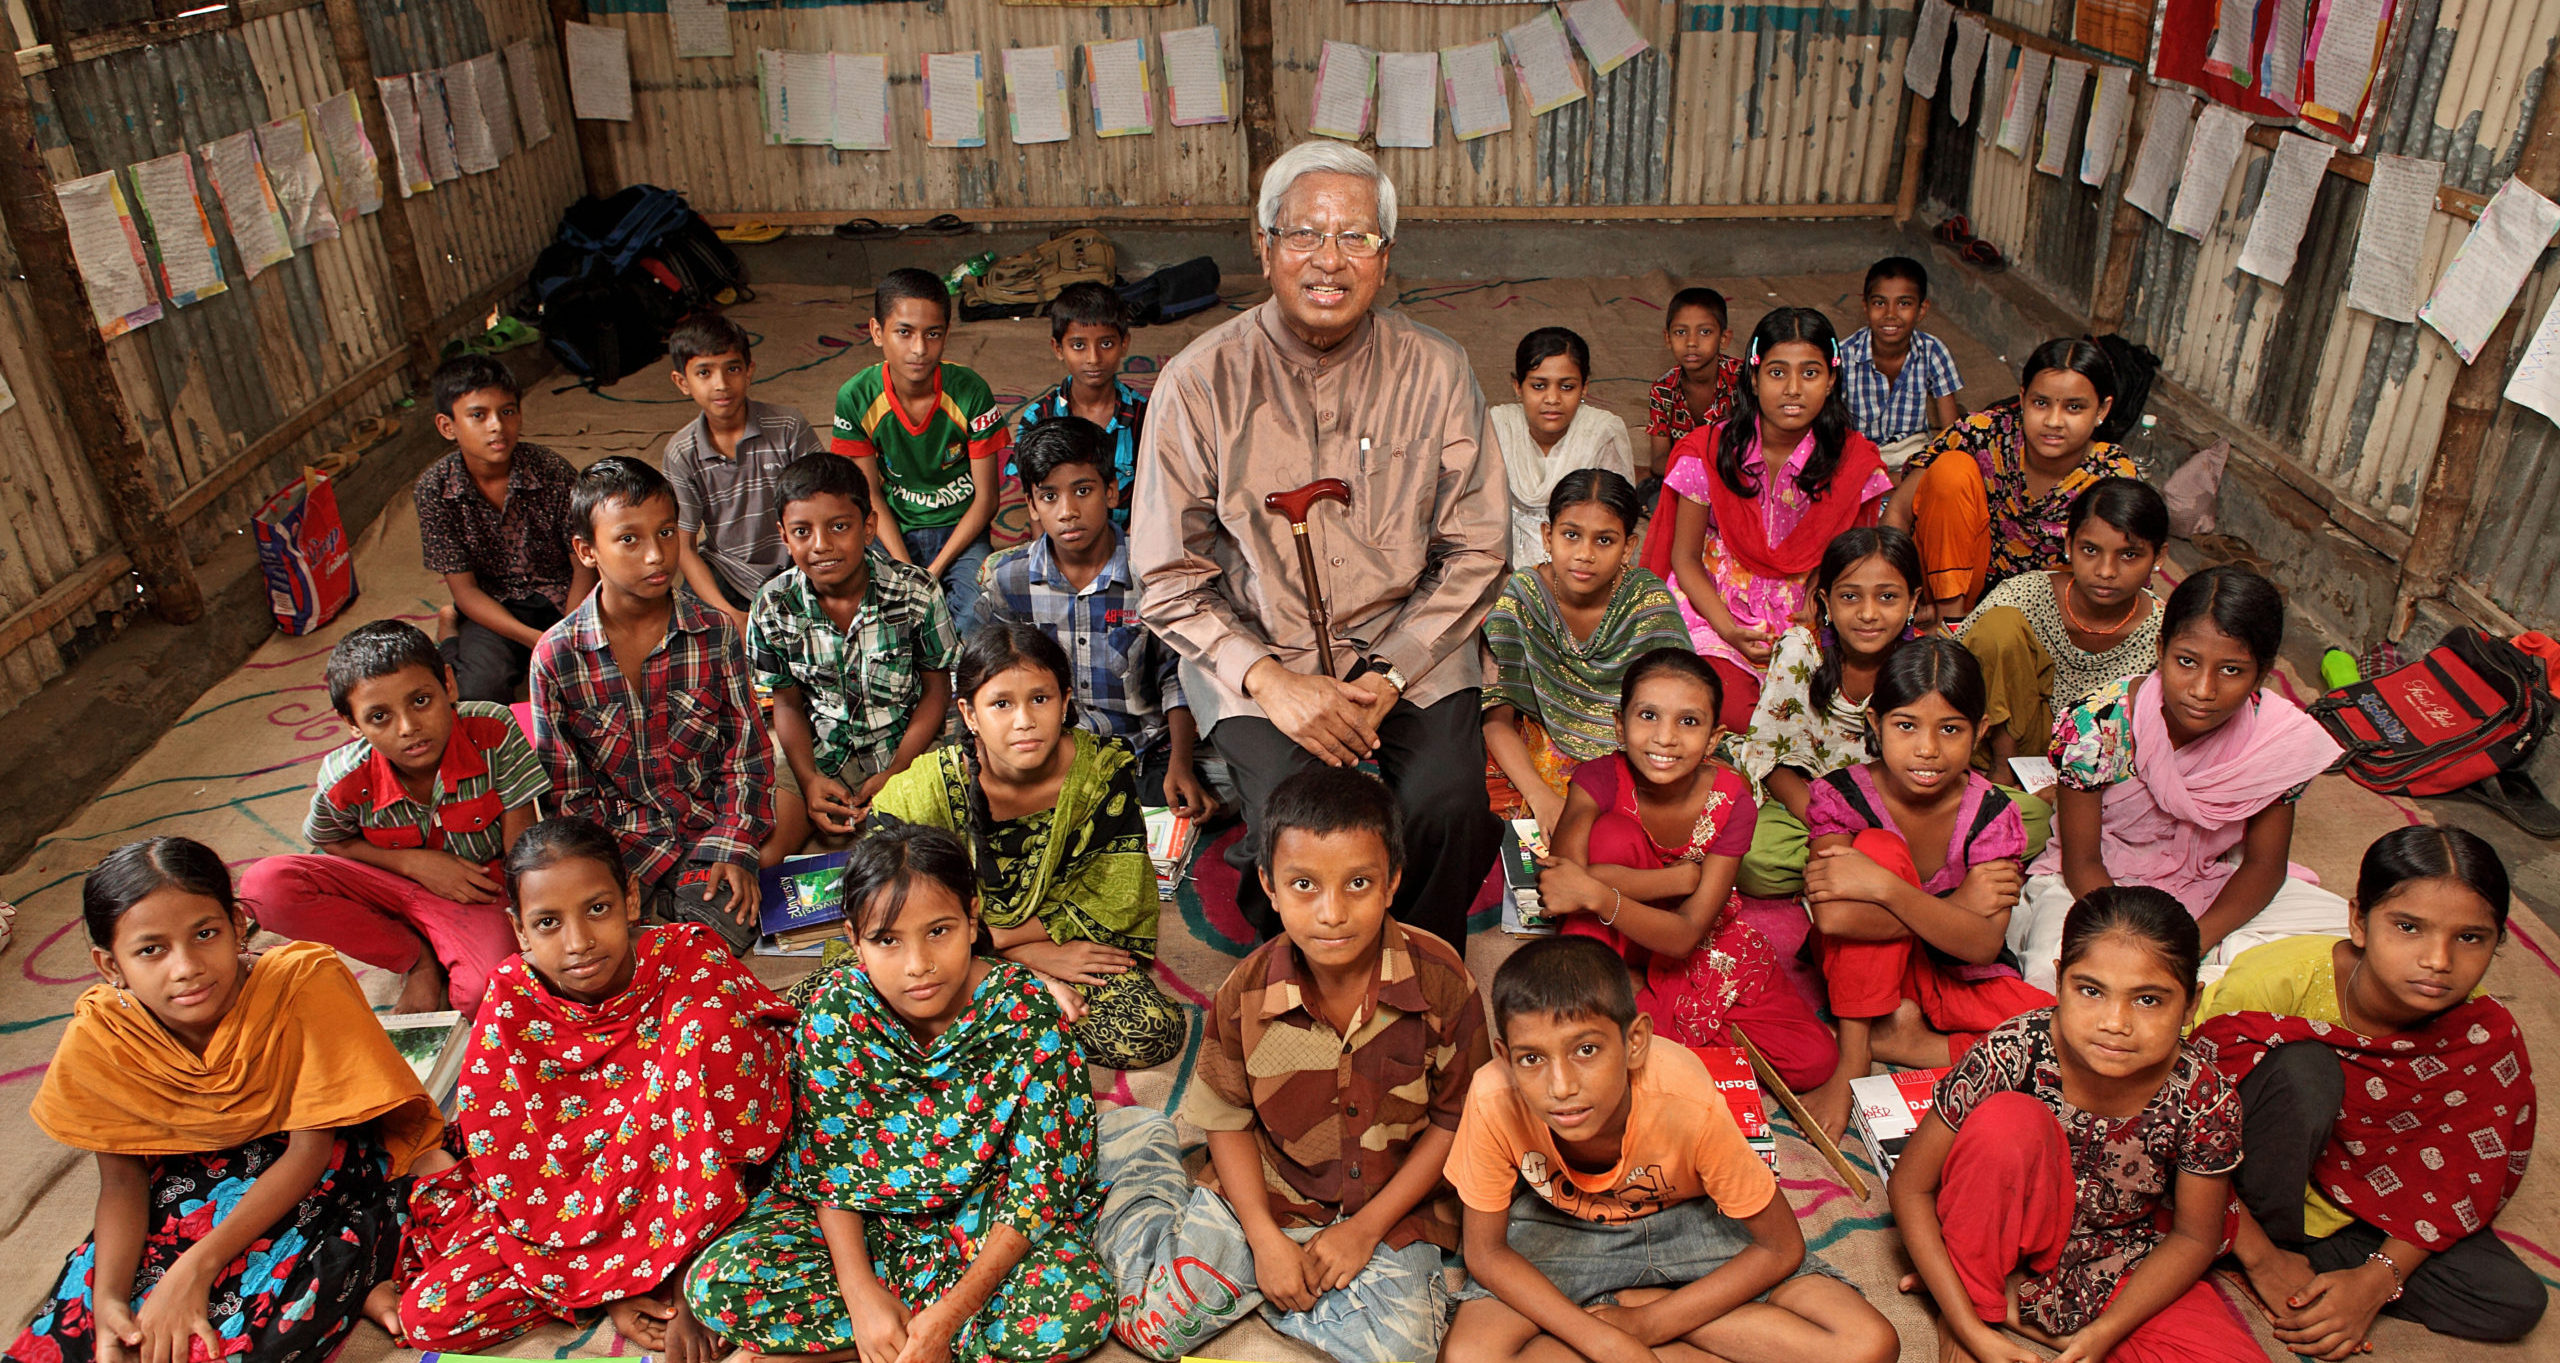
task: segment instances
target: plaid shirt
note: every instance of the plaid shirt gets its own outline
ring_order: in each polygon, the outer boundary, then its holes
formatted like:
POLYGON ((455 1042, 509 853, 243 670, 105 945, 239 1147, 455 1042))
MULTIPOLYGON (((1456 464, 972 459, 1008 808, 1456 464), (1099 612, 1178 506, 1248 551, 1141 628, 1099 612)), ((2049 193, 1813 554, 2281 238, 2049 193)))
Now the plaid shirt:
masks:
POLYGON ((622 675, 614 660, 599 612, 600 590, 546 632, 534 651, 530 678, 535 745, 555 788, 561 813, 591 818, 616 832, 628 867, 644 887, 656 884, 687 860, 756 868, 759 846, 774 829, 772 747, 752 693, 737 636, 728 622, 679 583, 674 589, 667 635, 650 653, 637 682, 622 675))
POLYGON ((953 669, 959 658, 959 640, 954 620, 938 582, 922 568, 892 560, 875 543, 865 554, 870 583, 848 631, 839 631, 800 569, 789 569, 766 585, 751 608, 745 653, 759 683, 769 690, 798 687, 811 722, 813 763, 821 774, 834 777, 853 765, 868 773, 886 769, 923 694, 925 672, 953 669))
MULTIPOLYGON (((1122 504, 1113 511, 1115 525, 1126 529, 1129 495, 1133 487, 1136 457, 1141 441, 1148 399, 1124 381, 1115 380, 1116 407, 1112 420, 1103 429, 1112 439, 1113 478, 1122 493, 1122 504)), ((1063 381, 1030 400, 1019 415, 1017 432, 1043 421, 1073 414, 1068 395, 1069 381, 1063 381)), ((1004 471, 1008 480, 1019 475, 1010 459, 1004 471)))
POLYGON ((1141 623, 1126 537, 1118 537, 1111 558, 1083 590, 1074 589, 1057 565, 1045 534, 1025 544, 1001 551, 983 561, 980 583, 997 617, 1034 624, 1059 644, 1070 660, 1079 722, 1085 728, 1125 740, 1135 752, 1146 753, 1164 736, 1170 711, 1188 707, 1178 679, 1178 656, 1141 623))
POLYGON ((1955 395, 1963 386, 1951 354, 1942 342, 1924 332, 1912 331, 1907 355, 1898 376, 1889 379, 1874 365, 1872 332, 1863 327, 1840 344, 1840 362, 1846 397, 1860 432, 1879 445, 1933 429, 1928 406, 1933 399, 1955 395))
POLYGON ((433 848, 485 867, 504 857, 503 815, 548 794, 552 788, 507 705, 468 701, 455 704, 455 719, 441 758, 431 805, 410 798, 391 762, 360 738, 330 753, 324 760, 302 831, 314 847, 360 839, 382 849, 433 848))
POLYGON ((578 470, 545 446, 521 441, 511 451, 506 505, 493 506, 479 489, 458 447, 419 476, 412 492, 421 536, 423 567, 434 575, 470 572, 481 590, 499 602, 539 597, 564 607, 573 574, 570 546, 569 496, 578 470))

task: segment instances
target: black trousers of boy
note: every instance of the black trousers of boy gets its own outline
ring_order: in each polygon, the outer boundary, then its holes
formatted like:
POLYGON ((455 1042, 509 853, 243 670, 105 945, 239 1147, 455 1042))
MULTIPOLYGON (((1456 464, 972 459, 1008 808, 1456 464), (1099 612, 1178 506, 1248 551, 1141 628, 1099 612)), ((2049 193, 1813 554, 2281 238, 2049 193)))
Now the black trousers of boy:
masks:
MULTIPOLYGON (((2357 1268, 2388 1239, 2381 1229, 2360 1220, 2325 1238, 2313 1239, 2304 1231, 2304 1191, 2342 1107, 2345 1079, 2339 1056, 2325 1044, 2305 1041, 2276 1047, 2240 1084, 2246 1156, 2235 1177, 2235 1192, 2276 1246, 2305 1254, 2315 1274, 2357 1268)), ((2428 1258, 2406 1280, 2401 1299, 2384 1310, 2444 1335, 2496 1342, 2514 1341, 2535 1329, 2548 1301, 2543 1283, 2488 1226, 2428 1258)))
MULTIPOLYGON (((441 652, 455 675, 458 699, 511 704, 519 687, 526 684, 533 650, 465 616, 460 620, 456 637, 442 642, 441 652)), ((563 612, 546 598, 531 596, 499 602, 517 621, 540 632, 561 620, 563 612)))
MULTIPOLYGON (((1467 914, 1492 867, 1501 843, 1501 827, 1491 813, 1486 784, 1479 690, 1468 688, 1425 708, 1400 700, 1380 724, 1379 773, 1404 814, 1403 879, 1391 911, 1399 922, 1431 932, 1464 953, 1467 914)), ((1225 853, 1229 864, 1240 872, 1239 909, 1265 941, 1280 934, 1281 928, 1258 878, 1256 856, 1264 809, 1271 793, 1288 777, 1324 764, 1262 716, 1221 718, 1209 735, 1243 799, 1246 833, 1225 853)))

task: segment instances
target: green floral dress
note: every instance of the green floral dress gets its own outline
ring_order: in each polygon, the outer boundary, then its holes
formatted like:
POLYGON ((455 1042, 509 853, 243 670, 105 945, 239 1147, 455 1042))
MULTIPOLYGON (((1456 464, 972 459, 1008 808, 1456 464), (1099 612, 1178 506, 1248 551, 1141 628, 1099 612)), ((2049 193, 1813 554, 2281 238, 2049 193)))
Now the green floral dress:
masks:
POLYGON ((1738 768, 1751 783, 1755 800, 1767 805, 1766 779, 1780 765, 1801 771, 1810 782, 1869 759, 1865 747, 1865 707, 1834 691, 1827 705, 1818 709, 1812 703, 1811 682, 1821 660, 1820 645, 1809 627, 1797 625, 1784 633, 1774 647, 1751 725, 1740 738, 1738 768))
POLYGON ((770 1185, 728 1233, 704 1249, 684 1284, 688 1303, 733 1348, 774 1355, 849 1350, 857 1343, 817 1217, 822 1206, 858 1213, 875 1275, 913 1312, 948 1292, 999 1227, 1011 1227, 1030 1241, 1030 1251, 951 1341, 953 1359, 1047 1360, 1079 1357, 1106 1342, 1115 1298, 1111 1277, 1090 1246, 1102 1196, 1094 1178, 1096 1114, 1087 1075, 1055 1002, 1032 970, 996 960, 960 1017, 936 1041, 922 1041, 897 1017, 856 963, 825 970, 800 1017, 793 1056, 794 1124, 770 1185))

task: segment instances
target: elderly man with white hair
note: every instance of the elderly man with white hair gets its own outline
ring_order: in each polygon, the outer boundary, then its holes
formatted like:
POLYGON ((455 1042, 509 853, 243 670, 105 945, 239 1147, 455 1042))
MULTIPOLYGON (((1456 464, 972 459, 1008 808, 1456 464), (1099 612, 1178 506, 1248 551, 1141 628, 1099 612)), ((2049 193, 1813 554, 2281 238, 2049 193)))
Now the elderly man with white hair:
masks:
POLYGON ((1396 190, 1369 155, 1343 142, 1310 141, 1279 156, 1261 180, 1255 246, 1273 298, 1197 338, 1164 367, 1152 394, 1132 519, 1132 569, 1140 581, 1142 620, 1180 654, 1184 694, 1243 795, 1248 834, 1232 852, 1247 920, 1268 938, 1278 930, 1254 868, 1265 801, 1285 778, 1318 764, 1345 766, 1373 757, 1404 814, 1403 874, 1393 913, 1463 950, 1466 914, 1500 846, 1483 779, 1478 631, 1507 574, 1506 482, 1500 451, 1488 437, 1486 407, 1462 346, 1398 312, 1373 312, 1396 228, 1396 190), (1330 614, 1330 668, 1321 665, 1293 523, 1263 500, 1329 477, 1349 485, 1349 505, 1313 504, 1303 530, 1330 614))

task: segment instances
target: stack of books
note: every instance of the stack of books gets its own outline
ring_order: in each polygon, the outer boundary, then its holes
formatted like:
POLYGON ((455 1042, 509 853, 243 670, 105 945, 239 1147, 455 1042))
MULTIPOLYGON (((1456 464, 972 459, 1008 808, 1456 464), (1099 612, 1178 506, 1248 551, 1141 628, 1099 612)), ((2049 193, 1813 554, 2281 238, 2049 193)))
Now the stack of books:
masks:
POLYGON ((1534 819, 1509 819, 1500 858, 1508 891, 1501 904, 1501 931, 1516 937, 1554 936, 1559 929, 1556 920, 1545 913, 1540 893, 1538 857, 1546 853, 1545 836, 1534 819))
POLYGON ((455 1095, 471 1025, 459 1011, 436 1012, 380 1015, 380 1020, 396 1049, 407 1060, 430 1097, 448 1117, 454 1115, 455 1095))
POLYGON ((1194 848, 1197 836, 1196 824, 1187 816, 1176 814, 1169 808, 1149 808, 1145 812, 1150 857, 1155 864, 1161 900, 1171 903, 1176 897, 1176 891, 1194 848))
POLYGON ((1936 1084, 1948 1071, 1944 1068, 1900 1070, 1886 1075, 1870 1075, 1852 1079, 1853 1121, 1880 1175, 1889 1176, 1908 1140, 1932 1106, 1936 1084))
POLYGON ((839 852, 789 858, 762 874, 761 931, 780 955, 812 947, 840 934, 847 911, 842 902, 841 881, 849 853, 839 852))
POLYGON ((1769 1119, 1765 1099, 1747 1055, 1738 1047, 1698 1047, 1690 1048, 1701 1058, 1718 1090, 1723 1095, 1748 1144, 1774 1174, 1778 1157, 1775 1133, 1769 1119))

